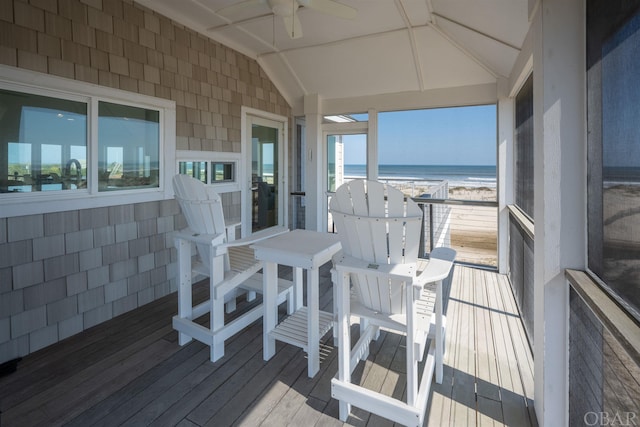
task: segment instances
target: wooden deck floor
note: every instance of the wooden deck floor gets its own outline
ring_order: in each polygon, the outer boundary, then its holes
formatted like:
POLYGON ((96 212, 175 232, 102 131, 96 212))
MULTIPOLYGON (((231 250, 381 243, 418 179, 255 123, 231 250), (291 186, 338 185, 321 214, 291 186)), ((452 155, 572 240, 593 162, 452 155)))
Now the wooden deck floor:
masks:
MULTIPOLYGON (((258 321, 229 340, 224 358, 213 364, 208 359, 208 347, 196 342, 180 348, 177 343, 177 334, 171 329, 171 316, 176 312, 177 300, 173 294, 24 358, 19 364, 16 372, 0 379, 0 426, 68 425, 73 426, 173 426, 338 426, 338 404, 330 396, 330 380, 337 370, 336 352, 327 336, 323 342, 324 353, 320 373, 312 379, 307 378, 306 359, 302 350, 278 342, 276 356, 266 363, 262 359, 262 322, 258 321)), ((444 384, 432 386, 427 426, 464 426, 487 425, 537 426, 532 405, 533 388, 532 358, 507 280, 496 273, 456 265, 450 286, 447 290, 447 341, 444 384)), ((404 357, 403 338, 383 331, 367 362, 355 371, 367 385, 394 395, 403 394, 404 379, 401 373, 404 357)), ((365 426, 393 425, 387 421, 355 408, 346 425, 365 426)), ((332 310, 329 269, 326 265, 321 272, 321 308, 332 310)), ((281 276, 291 275, 290 271, 281 268, 281 276)))

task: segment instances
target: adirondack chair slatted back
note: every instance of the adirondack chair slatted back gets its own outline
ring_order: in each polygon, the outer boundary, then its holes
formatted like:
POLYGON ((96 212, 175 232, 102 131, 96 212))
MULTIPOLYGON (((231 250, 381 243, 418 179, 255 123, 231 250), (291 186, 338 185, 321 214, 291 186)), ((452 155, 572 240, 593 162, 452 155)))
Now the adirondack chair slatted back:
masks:
MULTIPOLYGON (((374 181, 354 180, 342 185, 331 199, 330 211, 345 254, 375 264, 405 264, 416 263, 418 257, 422 212, 416 203, 409 199, 405 201, 403 193, 394 187, 374 181)), ((387 314, 404 314, 406 305, 404 284, 370 274, 351 274, 355 292, 362 304, 371 309, 387 314)))
MULTIPOLYGON (((220 234, 225 236, 226 231, 221 198, 216 192, 208 188, 200 181, 187 175, 180 174, 175 176, 172 181, 176 199, 178 202, 185 217, 190 230, 199 234, 220 234)), ((210 245, 202 244, 196 244, 202 262, 208 267, 210 267, 210 245)), ((226 236, 222 241, 226 243, 226 236)))

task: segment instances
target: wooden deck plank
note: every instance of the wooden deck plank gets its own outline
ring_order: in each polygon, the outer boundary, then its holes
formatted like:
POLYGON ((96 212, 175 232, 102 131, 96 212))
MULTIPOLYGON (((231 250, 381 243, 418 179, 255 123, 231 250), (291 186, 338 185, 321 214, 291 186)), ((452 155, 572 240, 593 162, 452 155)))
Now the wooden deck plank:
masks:
POLYGON ((82 425, 118 425, 126 420, 126 424, 137 425, 149 425, 169 409, 175 403, 197 385, 208 379, 216 370, 221 369, 226 361, 234 357, 248 345, 257 344, 262 338, 260 323, 250 328, 225 348, 225 357, 218 362, 212 364, 209 359, 210 353, 209 348, 203 344, 196 342, 185 346, 185 350, 189 347, 193 347, 198 352, 180 366, 158 372, 148 378, 136 387, 130 387, 118 394, 118 399, 110 402, 104 402, 101 406, 102 422, 98 423, 90 419, 81 419, 78 427, 82 425), (146 386, 143 393, 138 389, 142 386, 146 386))
POLYGON ((500 287, 503 305, 513 316, 508 317, 508 322, 512 347, 515 352, 521 376, 521 379, 524 391, 524 395, 528 402, 533 400, 534 392, 533 371, 534 373, 533 359, 530 346, 518 311, 516 303, 507 280, 506 276, 497 276, 504 283, 500 287))
POLYGON ((496 331, 492 322, 488 299, 487 272, 482 271, 476 276, 475 287, 476 293, 474 302, 476 318, 476 336, 477 352, 476 359, 477 363, 476 368, 476 389, 477 395, 496 401, 500 401, 500 390, 501 386, 496 364, 496 331))
MULTIPOLYGON (((337 370, 336 350, 330 333, 322 339, 324 355, 318 376, 307 379, 305 353, 297 348, 279 342, 276 355, 268 363, 262 360, 262 322, 258 321, 228 340, 224 357, 214 364, 208 360, 208 348, 197 341, 180 348, 169 322, 177 307, 177 298, 174 294, 135 310, 27 357, 19 364, 17 373, 0 379, 0 405, 3 426, 57 425, 65 422, 70 426, 148 425, 189 427, 206 425, 271 426, 277 425, 340 426, 391 426, 390 421, 355 408, 346 424, 338 421, 338 402, 330 397, 330 382, 337 370)), ((533 363, 529 347, 506 276, 456 265, 446 306, 447 326, 444 379, 442 384, 433 384, 425 426, 502 425, 536 426, 533 405, 533 363)), ((402 396, 406 393, 404 336, 383 331, 378 341, 372 343, 370 357, 355 370, 354 378, 388 395, 402 396)), ((326 311, 333 311, 329 266, 321 268, 320 307, 326 311)), ((237 315, 252 304, 239 300, 237 315)), ((206 298, 205 286, 193 293, 199 298, 206 298)), ((291 270, 280 269, 280 275, 291 275, 291 270)), ((353 326, 353 339, 357 338, 358 324, 353 326)))
MULTIPOLYGON (((270 422, 274 425, 287 425, 287 421, 281 419, 277 419, 275 414, 288 414, 293 408, 289 405, 281 404, 281 403, 293 385, 299 378, 307 376, 307 359, 302 357, 294 357, 287 369, 283 370, 282 375, 275 377, 256 400, 254 405, 246 410, 237 420, 235 424, 250 426, 261 425, 267 418, 271 418, 270 422), (282 405, 282 411, 273 412, 282 405)), ((294 404, 299 405, 303 404, 306 397, 298 393, 294 393, 304 399, 300 402, 294 404)), ((296 407, 294 413, 299 408, 296 407)))
MULTIPOLYGON (((155 426, 173 426, 188 415, 193 410, 205 399, 213 392, 223 385, 236 371, 242 370, 245 365, 255 354, 247 351, 242 351, 248 348, 259 348, 261 351, 262 335, 262 323, 257 323, 249 329, 255 329, 257 333, 253 337, 252 341, 242 347, 234 354, 226 355, 216 363, 217 368, 201 378, 197 376, 192 383, 189 383, 185 393, 174 403, 169 408, 164 411, 162 415, 154 420, 150 425, 155 426)), ((199 345, 197 342, 188 345, 199 345)))
POLYGON ((3 418, 10 419, 14 418, 21 419, 31 414, 36 407, 42 409, 46 413, 48 420, 56 420, 64 415, 65 411, 75 405, 79 407, 86 406, 89 399, 99 399, 102 394, 121 388, 122 381, 126 381, 136 375, 141 370, 146 370, 161 362, 162 349, 176 350, 171 343, 158 339, 166 332, 163 328, 150 335, 147 340, 141 340, 138 344, 127 347, 70 376, 50 387, 43 389, 37 393, 37 399, 29 399, 5 412, 3 418), (97 394, 85 396, 85 393, 93 393, 97 394), (126 364, 120 362, 127 360, 126 364))
POLYGON ((489 304, 494 322, 494 327, 496 332, 497 360, 501 384, 501 395, 504 423, 508 425, 530 425, 530 421, 520 375, 519 367, 511 340, 508 319, 514 315, 506 310, 501 301, 501 286, 510 286, 507 282, 500 281, 498 275, 491 275, 487 283, 493 289, 490 293, 489 304))
POLYGON ((167 316, 170 318, 172 310, 169 305, 161 302, 157 310, 142 310, 139 314, 139 328, 130 328, 118 318, 106 323, 112 322, 116 325, 110 328, 98 326, 69 339, 69 350, 66 340, 50 349, 45 349, 33 354, 36 361, 32 363, 31 356, 24 358, 20 365, 19 371, 7 378, 6 386, 0 392, 0 409, 4 412, 15 405, 24 401, 25 397, 56 385, 60 377, 71 376, 79 370, 96 363, 107 357, 120 352, 122 346, 138 343, 143 338, 153 334, 160 328, 168 325, 167 316), (86 345, 81 342, 83 335, 90 339, 86 345), (118 342, 120 347, 114 346, 113 342, 118 342), (48 352, 52 356, 47 358, 48 352), (9 390, 15 390, 12 394, 9 390))
POLYGON ((476 422, 475 363, 476 353, 474 332, 475 328, 475 308, 473 303, 475 292, 475 288, 473 278, 469 269, 465 268, 461 272, 461 285, 459 292, 458 304, 464 305, 461 309, 460 327, 456 339, 458 346, 454 363, 455 369, 453 375, 452 405, 451 420, 452 425, 476 426, 476 422))

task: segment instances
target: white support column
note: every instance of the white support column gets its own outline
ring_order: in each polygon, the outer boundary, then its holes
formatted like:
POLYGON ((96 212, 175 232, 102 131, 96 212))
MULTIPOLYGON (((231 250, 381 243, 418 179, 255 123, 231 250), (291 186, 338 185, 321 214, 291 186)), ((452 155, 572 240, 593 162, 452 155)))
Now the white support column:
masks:
POLYGON ((321 212, 323 204, 322 199, 324 196, 322 189, 322 180, 324 175, 323 168, 323 161, 324 157, 321 124, 322 120, 320 97, 316 94, 311 95, 306 95, 304 99, 304 104, 306 128, 306 153, 302 160, 306 162, 305 185, 305 228, 309 230, 321 231, 322 221, 320 215, 327 213, 321 212))
POLYGON ((378 158, 378 115, 377 110, 369 109, 368 114, 367 150, 367 179, 373 180, 377 180, 379 175, 378 158))
POLYGON ((568 298, 564 272, 566 268, 583 269, 585 265, 586 151, 585 120, 585 17, 584 0, 543 0, 532 23, 534 35, 534 160, 535 206, 534 331, 535 405, 537 417, 541 426, 568 425, 568 298))

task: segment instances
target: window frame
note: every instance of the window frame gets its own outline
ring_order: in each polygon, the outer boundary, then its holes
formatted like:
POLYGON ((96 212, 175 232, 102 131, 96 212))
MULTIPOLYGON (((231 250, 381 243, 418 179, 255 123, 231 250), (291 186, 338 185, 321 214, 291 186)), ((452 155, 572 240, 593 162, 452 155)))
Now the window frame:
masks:
POLYGON ((175 154, 176 140, 176 106, 174 101, 97 85, 3 65, 0 65, 0 88, 15 91, 87 103, 87 189, 82 189, 26 193, 18 194, 0 194, 0 218, 101 207, 160 200, 174 198, 170 181, 176 170, 175 154), (159 184, 158 188, 128 189, 105 192, 98 192, 98 101, 102 101, 159 111, 160 120, 159 139, 159 184))
POLYGON ((241 153, 227 152, 181 150, 177 150, 176 153, 175 165, 176 171, 179 171, 179 162, 206 162, 208 170, 207 183, 204 184, 209 186, 219 193, 224 193, 238 191, 242 191, 241 180, 245 172, 241 170, 244 163, 241 153), (212 163, 222 164, 233 163, 233 180, 213 181, 212 163))

